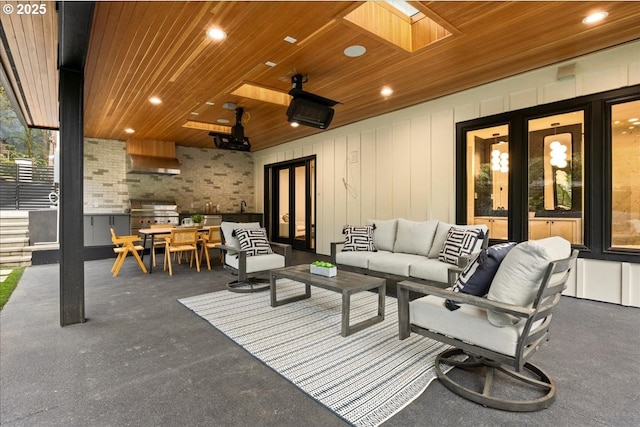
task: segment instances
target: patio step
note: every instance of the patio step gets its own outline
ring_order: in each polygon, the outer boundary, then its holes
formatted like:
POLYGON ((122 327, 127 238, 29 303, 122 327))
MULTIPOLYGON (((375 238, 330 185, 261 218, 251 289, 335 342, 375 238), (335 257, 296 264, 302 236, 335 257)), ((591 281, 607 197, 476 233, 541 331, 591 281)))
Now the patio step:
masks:
POLYGON ((10 211, 4 210, 0 212, 0 268, 22 266, 31 266, 31 249, 28 248, 29 242, 29 215, 28 211, 10 211))

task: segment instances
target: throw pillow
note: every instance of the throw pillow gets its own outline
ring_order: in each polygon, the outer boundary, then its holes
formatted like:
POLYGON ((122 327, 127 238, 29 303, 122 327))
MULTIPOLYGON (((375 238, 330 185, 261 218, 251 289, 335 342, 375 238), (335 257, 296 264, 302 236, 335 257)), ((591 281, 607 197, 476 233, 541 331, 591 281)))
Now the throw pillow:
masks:
POLYGON ((260 223, 256 222, 250 223, 245 223, 229 222, 223 221, 221 224, 221 228, 224 245, 232 247, 240 250, 240 245, 238 239, 235 235, 234 230, 238 228, 260 228, 260 223))
MULTIPOLYGON (((455 225, 439 221, 430 251, 429 250, 428 258, 438 258, 443 246, 446 241, 449 230, 453 227, 465 229, 479 229, 486 233, 489 231, 486 225, 455 225)), ((483 241, 479 240, 476 245, 476 249, 472 253, 482 249, 483 241)))
MULTIPOLYGON (((508 242, 495 245, 481 251, 474 261, 468 264, 459 275, 452 289, 455 292, 460 292, 482 297, 487 294, 490 288, 491 284, 500 264, 510 250, 517 245, 513 242, 508 242)), ((460 306, 452 300, 445 300, 445 306, 450 310, 457 310, 460 306)))
POLYGON ((342 251, 346 252, 351 251, 367 251, 376 252, 377 250, 373 242, 373 233, 374 227, 373 225, 357 226, 353 226, 345 225, 343 229, 343 233, 345 236, 345 244, 342 251))
POLYGON ((456 265, 460 256, 466 255, 470 255, 474 250, 478 241, 484 238, 484 232, 479 229, 452 227, 447 234, 447 238, 440 252, 438 259, 441 261, 456 265))
MULTIPOLYGON (((535 241, 527 241, 520 243, 508 253, 497 272, 489 290, 487 299, 520 306, 530 306, 534 300, 548 265, 552 261, 568 258, 571 253, 571 246, 568 240, 556 236, 535 241)), ((504 313, 488 311, 488 321, 497 327, 511 326, 517 323, 520 318, 504 313)))
POLYGON ((246 251, 246 255, 249 256, 272 254, 273 252, 270 246, 265 228, 236 228, 234 231, 240 245, 240 249, 246 251))
POLYGON ((411 221, 403 218, 399 218, 396 239, 394 246, 393 251, 397 253, 413 254, 427 256, 432 245, 438 222, 437 220, 423 221, 411 221))
POLYGON ((392 252, 394 248, 394 244, 396 239, 396 235, 398 224, 398 219, 391 219, 389 220, 367 220, 367 224, 370 224, 374 226, 373 239, 374 246, 379 250, 392 252))

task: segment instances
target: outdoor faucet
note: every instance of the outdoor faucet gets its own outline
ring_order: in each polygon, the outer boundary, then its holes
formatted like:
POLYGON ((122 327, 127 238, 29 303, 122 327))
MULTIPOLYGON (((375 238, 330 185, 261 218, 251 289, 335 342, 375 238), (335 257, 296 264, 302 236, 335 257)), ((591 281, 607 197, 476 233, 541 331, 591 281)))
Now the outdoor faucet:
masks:
POLYGON ((247 206, 247 204, 245 200, 242 200, 240 206, 240 212, 243 213, 244 213, 245 210, 247 206))

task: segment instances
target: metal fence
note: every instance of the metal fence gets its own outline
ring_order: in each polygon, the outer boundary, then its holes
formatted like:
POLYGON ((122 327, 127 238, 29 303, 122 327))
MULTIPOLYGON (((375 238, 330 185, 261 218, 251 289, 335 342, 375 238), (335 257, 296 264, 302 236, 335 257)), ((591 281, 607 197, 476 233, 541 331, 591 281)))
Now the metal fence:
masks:
POLYGON ((31 210, 48 208, 52 205, 49 199, 49 195, 54 189, 54 167, 11 164, 0 164, 0 209, 5 210, 11 210, 15 209, 26 210, 31 210))

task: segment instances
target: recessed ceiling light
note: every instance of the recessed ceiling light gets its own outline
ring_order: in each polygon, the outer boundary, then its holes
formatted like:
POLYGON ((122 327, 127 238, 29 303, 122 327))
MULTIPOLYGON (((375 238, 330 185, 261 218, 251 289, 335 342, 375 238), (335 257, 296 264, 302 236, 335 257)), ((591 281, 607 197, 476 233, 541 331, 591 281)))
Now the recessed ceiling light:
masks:
POLYGON ((380 92, 382 96, 386 97, 390 96, 393 92, 393 91, 394 90, 389 87, 383 87, 381 91, 380 92))
POLYGON ((217 123, 222 124, 228 124, 230 121, 228 119, 220 118, 222 119, 217 119, 217 123))
POLYGON ((227 35, 224 31, 218 28, 210 28, 206 33, 208 37, 214 40, 219 41, 226 39, 227 35))
POLYGON ((154 96, 154 97, 149 98, 149 102, 155 105, 162 103, 162 100, 159 98, 154 96))
POLYGON ((640 120, 639 118, 631 118, 627 121, 632 122, 636 122, 640 120))
POLYGON ((267 61, 266 63, 265 61, 265 65, 270 66, 268 67, 273 67, 277 65, 276 63, 271 61, 267 61))
POLYGON ((290 126, 295 128, 299 126, 299 123, 297 122, 290 122, 290 126))
POLYGON ((366 48, 360 45, 354 45, 348 47, 344 50, 344 54, 349 57, 357 57, 361 56, 366 52, 366 48))
POLYGON ((125 132, 129 134, 131 134, 135 132, 135 130, 131 128, 125 128, 125 132))
POLYGON ((293 37, 289 36, 287 36, 283 39, 286 41, 290 43, 292 43, 292 44, 297 42, 297 39, 293 37))
POLYGON ((199 115, 199 113, 197 112, 192 112, 189 114, 194 115, 199 115))
POLYGON ((205 102, 205 104, 211 106, 215 105, 215 103, 210 101, 206 101, 208 102, 205 102))
POLYGON ((582 23, 587 24, 591 24, 602 21, 604 19, 608 16, 608 12, 604 11, 600 11, 600 12, 593 13, 589 15, 582 20, 582 23))

